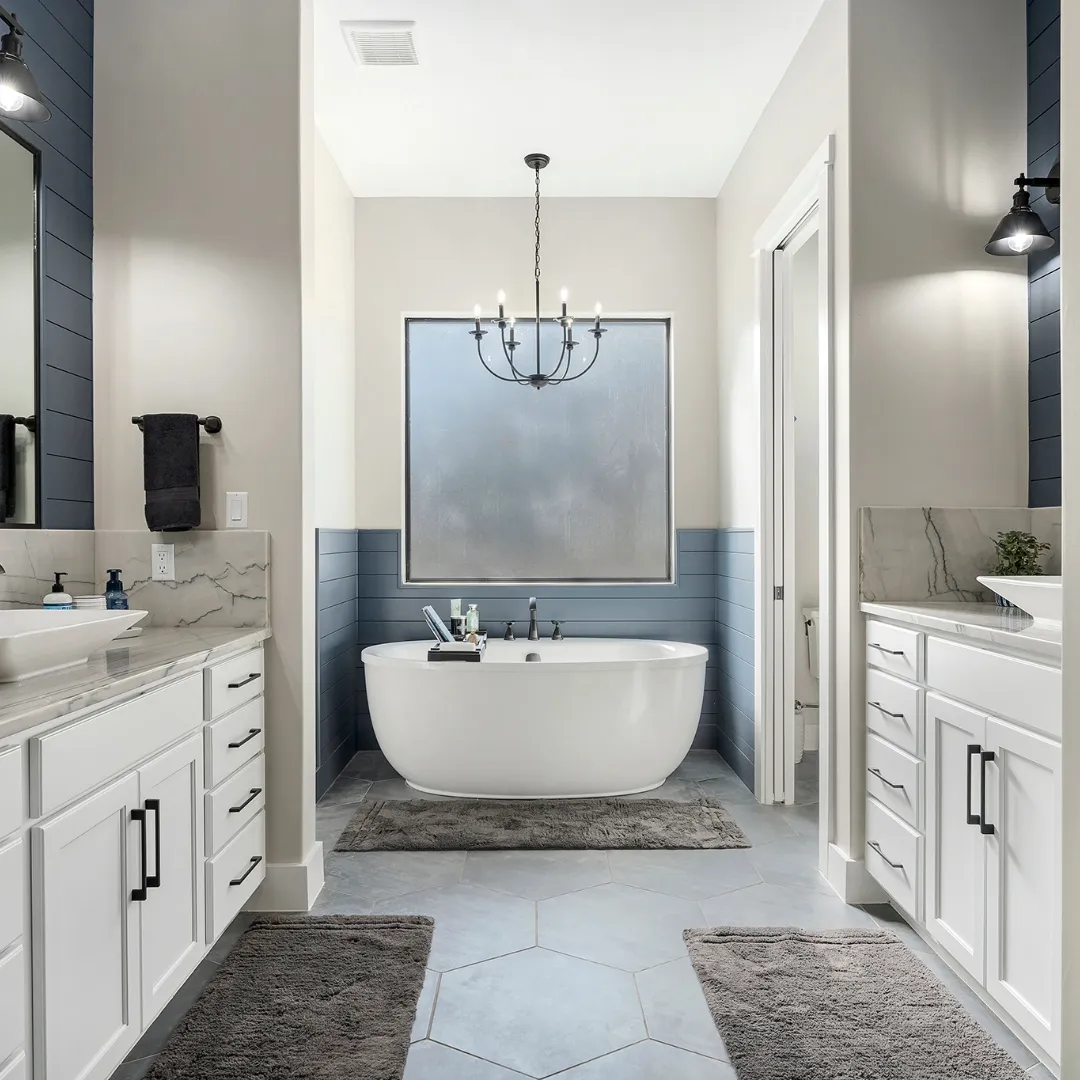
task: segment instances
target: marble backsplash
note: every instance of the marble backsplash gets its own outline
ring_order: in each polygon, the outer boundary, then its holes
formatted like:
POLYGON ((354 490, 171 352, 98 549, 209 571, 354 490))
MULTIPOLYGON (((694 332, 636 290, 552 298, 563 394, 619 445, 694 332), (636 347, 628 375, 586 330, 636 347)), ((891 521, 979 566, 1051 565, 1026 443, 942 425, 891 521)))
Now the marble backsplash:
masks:
POLYGON ((264 531, 234 530, 200 530, 171 534, 151 534, 144 530, 122 531, 100 530, 96 532, 95 555, 96 580, 105 582, 109 568, 119 568, 132 607, 149 611, 143 626, 176 627, 240 627, 263 628, 269 626, 269 534, 264 531), (174 544, 175 581, 164 582, 151 579, 151 542, 174 544))
POLYGON ((1061 508, 992 508, 982 509, 911 507, 861 508, 860 513, 860 591, 863 600, 880 602, 929 601, 992 602, 993 594, 978 583, 977 576, 990 573, 997 559, 992 541, 999 531, 1021 530, 1030 532, 1051 545, 1043 564, 1047 574, 1059 574, 1061 553, 1061 508))
POLYGON ((43 595, 51 589, 54 570, 68 573, 64 583, 71 595, 102 594, 108 568, 119 568, 132 606, 149 611, 143 626, 174 627, 196 626, 266 628, 269 624, 269 533, 262 531, 234 530, 200 530, 166 536, 145 531, 77 531, 0 529, 0 608, 41 607, 43 595), (150 568, 150 544, 156 542, 174 544, 175 581, 152 582, 150 568))

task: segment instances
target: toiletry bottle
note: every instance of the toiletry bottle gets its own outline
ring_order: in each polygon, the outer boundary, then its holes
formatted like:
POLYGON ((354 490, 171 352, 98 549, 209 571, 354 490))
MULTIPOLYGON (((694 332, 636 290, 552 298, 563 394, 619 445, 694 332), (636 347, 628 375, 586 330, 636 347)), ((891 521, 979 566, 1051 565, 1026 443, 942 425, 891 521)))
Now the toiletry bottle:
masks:
POLYGON ((458 640, 463 640, 465 636, 465 624, 461 612, 461 599, 452 599, 450 602, 450 629, 453 636, 458 640))
POLYGON ((476 604, 470 604, 466 617, 466 639, 474 644, 478 641, 479 621, 479 612, 476 604))
POLYGON ((70 610, 74 607, 72 597, 66 592, 61 580, 62 576, 67 576, 66 572, 54 572, 55 581, 50 592, 43 597, 43 607, 49 610, 70 610))
POLYGON ((106 609, 111 610, 128 610, 129 606, 128 597, 124 590, 122 582, 119 577, 121 571, 117 569, 111 569, 107 571, 110 576, 105 588, 106 609))

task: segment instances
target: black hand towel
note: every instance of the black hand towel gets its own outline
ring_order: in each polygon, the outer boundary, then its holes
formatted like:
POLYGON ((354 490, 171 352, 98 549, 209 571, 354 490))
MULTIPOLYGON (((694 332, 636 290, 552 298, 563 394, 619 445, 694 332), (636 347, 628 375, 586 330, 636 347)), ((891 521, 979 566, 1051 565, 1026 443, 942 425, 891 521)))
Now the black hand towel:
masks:
POLYGON ((0 522, 6 522, 15 512, 16 486, 15 445, 15 419, 13 415, 0 414, 0 522))
POLYGON ((150 531, 182 531, 198 527, 201 522, 199 461, 199 432, 198 417, 193 414, 147 414, 143 416, 144 454, 145 518, 150 531))

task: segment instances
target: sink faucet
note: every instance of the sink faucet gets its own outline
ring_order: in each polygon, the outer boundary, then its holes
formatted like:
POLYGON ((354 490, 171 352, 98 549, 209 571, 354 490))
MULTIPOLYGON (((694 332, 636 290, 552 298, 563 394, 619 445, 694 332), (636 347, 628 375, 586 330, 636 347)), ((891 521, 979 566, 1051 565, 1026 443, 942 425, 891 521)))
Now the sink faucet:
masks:
POLYGON ((537 601, 536 597, 530 597, 529 603, 530 619, 528 634, 528 641, 539 641, 539 634, 536 615, 537 605, 537 601))

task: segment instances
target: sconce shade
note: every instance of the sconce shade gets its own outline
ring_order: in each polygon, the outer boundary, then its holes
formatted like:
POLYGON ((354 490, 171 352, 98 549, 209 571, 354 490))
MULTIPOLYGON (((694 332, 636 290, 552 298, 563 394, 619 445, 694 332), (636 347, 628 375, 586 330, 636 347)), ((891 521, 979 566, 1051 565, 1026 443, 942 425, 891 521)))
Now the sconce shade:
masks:
POLYGON ((32 74, 22 59, 22 43, 17 32, 12 30, 0 39, 0 115, 25 122, 44 122, 51 118, 51 112, 32 74))
POLYGON ((1039 215, 1030 208, 1030 197, 1028 191, 1022 189, 1014 195, 1013 206, 1001 221, 985 247, 986 253, 997 256, 1015 256, 1048 249, 1054 246, 1055 241, 1039 215))

